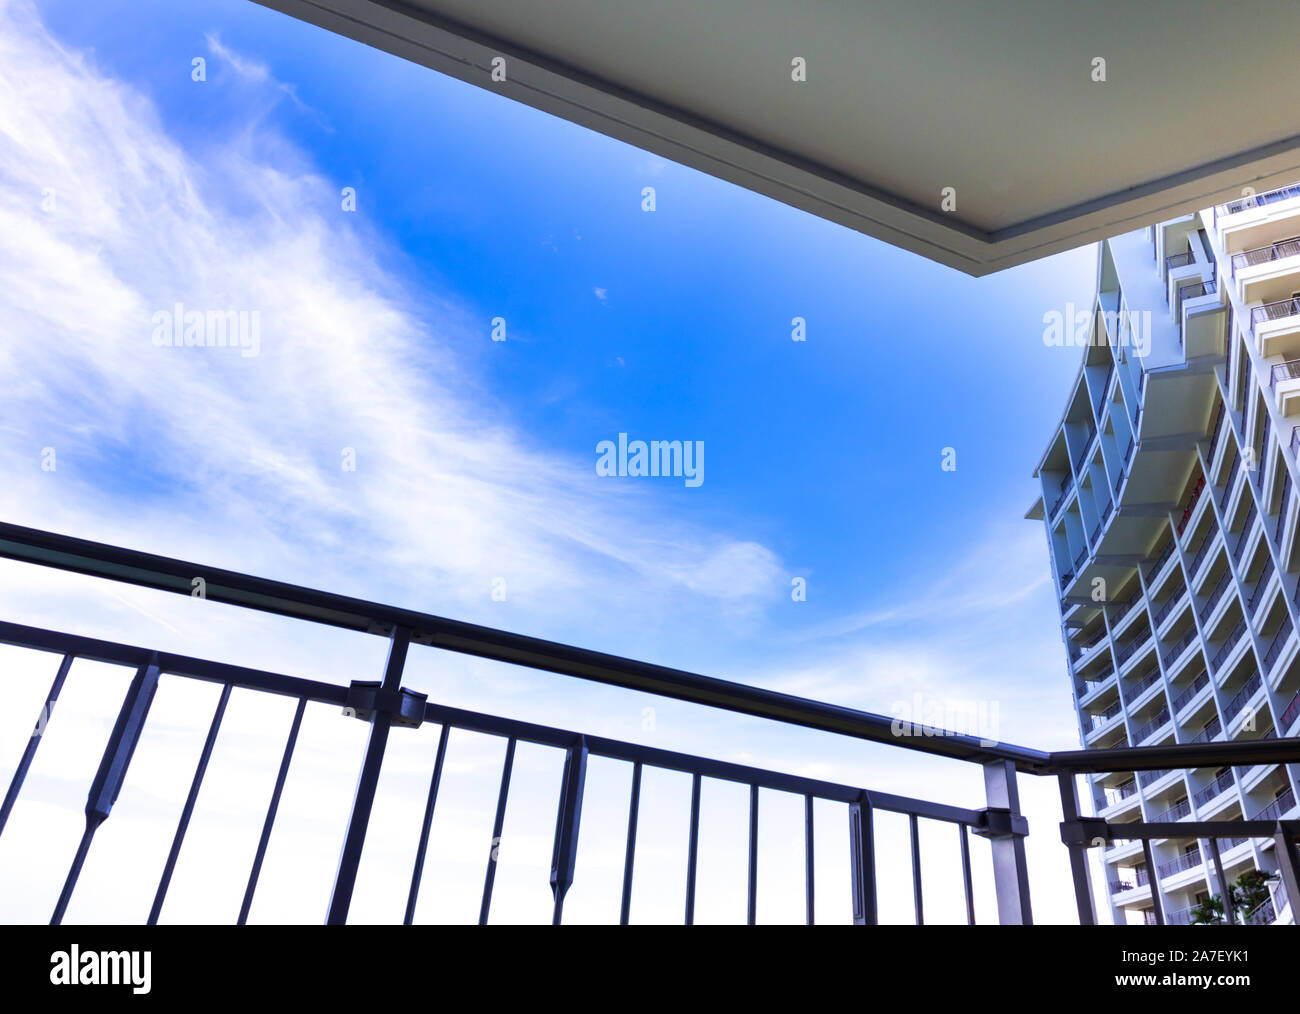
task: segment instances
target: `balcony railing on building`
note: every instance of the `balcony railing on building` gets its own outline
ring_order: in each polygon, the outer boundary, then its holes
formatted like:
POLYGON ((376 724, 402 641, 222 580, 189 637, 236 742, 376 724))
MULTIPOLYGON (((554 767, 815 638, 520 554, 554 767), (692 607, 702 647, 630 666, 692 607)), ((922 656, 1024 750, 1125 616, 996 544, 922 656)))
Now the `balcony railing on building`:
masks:
POLYGON ((1262 323, 1294 316, 1300 315, 1300 298, 1292 297, 1264 304, 1251 309, 1251 336, 1255 336, 1256 326, 1262 323))
MULTIPOLYGON (((221 689, 146 921, 158 922, 203 784, 232 691, 254 698, 287 697, 298 703, 237 922, 247 921, 287 775, 316 759, 294 748, 306 707, 324 705, 343 721, 369 725, 324 921, 347 922, 390 738, 427 723, 441 727, 406 900, 405 923, 413 922, 433 821, 445 819, 437 801, 449 732, 469 732, 505 741, 505 750, 490 843, 485 828, 480 923, 490 921, 496 852, 502 838, 517 744, 536 745, 561 760, 550 878, 553 923, 562 923, 566 895, 576 879, 582 827, 601 816, 582 811, 589 757, 626 764, 632 772, 619 922, 627 923, 636 870, 657 858, 636 851, 641 780, 645 772, 670 771, 688 775, 692 783, 684 922, 693 923, 703 780, 719 780, 748 787, 747 921, 754 924, 758 909, 759 802, 767 792, 803 797, 805 864, 800 876, 810 924, 824 879, 814 876, 815 803, 841 803, 848 819, 847 889, 854 923, 876 924, 880 856, 875 847, 876 811, 906 816, 910 834, 915 922, 925 922, 919 824, 943 823, 956 830, 968 923, 975 921, 970 834, 989 840, 999 922, 1033 922, 1024 838, 1030 831, 1019 804, 1018 775, 1056 777, 1062 804, 1061 840, 1065 843, 1080 922, 1095 924, 1087 850, 1101 843, 1141 841, 1146 869, 1153 869, 1150 842, 1172 837, 1217 840, 1242 836, 1272 840, 1289 896, 1300 896, 1300 863, 1295 854, 1300 822, 1280 820, 1295 807, 1289 786, 1249 822, 1188 822, 1187 799, 1174 804, 1155 821, 1113 823, 1079 814, 1077 776, 1135 772, 1140 785, 1166 771, 1300 763, 1300 739, 1047 752, 943 730, 902 737, 889 717, 396 607, 0 522, 0 558, 189 597, 194 575, 204 575, 208 602, 271 614, 289 621, 384 639, 388 650, 380 681, 325 682, 0 620, 0 643, 47 656, 57 670, 40 712, 44 722, 59 722, 53 705, 74 662, 85 660, 133 671, 86 800, 84 829, 50 921, 61 923, 99 830, 109 820, 146 728, 159 681, 202 681, 221 689), (582 679, 729 713, 978 765, 982 770, 988 806, 971 809, 449 707, 403 685, 408 654, 414 651, 446 652, 527 668, 560 679, 582 679)), ((30 737, 0 805, 0 834, 23 786, 44 735, 30 737)), ((1156 922, 1165 921, 1158 891, 1151 904, 1156 922)))
POLYGON ((1192 797, 1197 806, 1203 806, 1235 785, 1234 779, 1231 769, 1223 771, 1210 783, 1195 792, 1192 797))
POLYGON ((1243 617, 1231 630, 1220 647, 1216 652, 1211 663, 1211 668, 1217 673, 1222 664, 1231 652, 1235 650, 1246 630, 1246 625, 1243 617))
POLYGON ((1251 267, 1293 256, 1300 255, 1300 237, 1293 237, 1235 254, 1231 257, 1231 266, 1234 273, 1244 268, 1251 267))
POLYGON ((1184 871, 1203 866, 1203 859, 1197 847, 1197 849, 1180 854, 1171 859, 1162 862, 1157 865, 1157 873, 1160 878, 1164 879, 1184 871))
POLYGON ((1209 684, 1209 674, 1203 671, 1190 684, 1174 697, 1172 703, 1173 711, 1177 713, 1209 684))
POLYGON ((1300 379, 1300 359, 1294 359, 1273 366, 1270 372, 1269 390, 1273 390, 1278 383, 1300 379))
POLYGON ((1229 722, 1234 721, 1254 696, 1258 693, 1262 686, 1260 674, 1257 670, 1247 680, 1240 690, 1234 694, 1224 709, 1225 716, 1229 722))
POLYGON ((1266 206, 1300 196, 1300 184, 1294 184, 1259 194, 1252 194, 1215 207, 1213 217, 1215 224, 1219 215, 1235 215, 1243 211, 1266 206))

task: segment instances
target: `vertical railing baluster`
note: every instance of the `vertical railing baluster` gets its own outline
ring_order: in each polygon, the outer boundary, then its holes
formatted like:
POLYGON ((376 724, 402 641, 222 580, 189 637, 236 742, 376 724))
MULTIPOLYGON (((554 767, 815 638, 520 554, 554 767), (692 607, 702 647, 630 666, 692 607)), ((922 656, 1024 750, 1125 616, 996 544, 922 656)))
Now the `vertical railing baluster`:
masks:
POLYGON ((210 726, 174 836, 172 843, 147 921, 148 925, 156 925, 189 824, 230 696, 231 685, 227 682, 223 687, 210 726))
MULTIPOLYGON (((387 742, 392 723, 392 713, 386 709, 376 709, 370 718, 370 732, 360 772, 326 917, 327 924, 346 923, 370 819, 387 742)), ((390 694, 399 694, 402 675, 410 641, 410 631, 403 627, 394 627, 380 691, 390 694)))
POLYGON ((52 926, 61 923, 96 831, 108 817, 117 799, 161 676, 156 654, 136 670, 103 753, 100 764, 89 791, 85 810, 86 826, 51 919, 52 926))
POLYGON ((874 857, 874 841, 873 808, 868 794, 864 790, 857 800, 849 804, 851 863, 851 882, 854 924, 859 925, 877 925, 877 899, 874 857))
POLYGON ((278 771, 277 777, 264 822, 237 921, 238 925, 245 925, 250 911, 274 823, 299 733, 307 702, 306 697, 299 697, 295 712, 278 771))
POLYGON ((574 882, 588 754, 585 737, 579 736, 576 743, 567 750, 557 817, 550 878, 550 883, 554 898, 553 925, 561 925, 565 895, 574 882))
MULTIPOLYGON (((1086 847, 1080 844, 1068 845, 1068 850, 1077 909, 1081 925, 1096 925, 1096 918, 1090 872, 1086 847)), ((1066 822, 1076 821, 1079 816, 1079 802, 1075 775, 1069 771, 1058 775, 1063 817, 1066 822)))
MULTIPOLYGON (((1165 925, 1162 901, 1160 897, 1159 886, 1159 879, 1153 858, 1150 839, 1142 839, 1142 845, 1147 869, 1150 892, 1156 925, 1165 925)), ((1225 911, 1231 911, 1231 898, 1225 898, 1225 911)))
POLYGON ((814 835, 814 797, 810 794, 805 794, 805 884, 806 906, 806 925, 815 925, 815 897, 814 884, 815 868, 814 835))
POLYGON ((441 727, 420 836, 415 859, 404 919, 404 925, 411 925, 414 917, 430 833, 431 825, 441 778, 449 735, 450 728, 445 722, 441 727))
POLYGON ((919 838, 918 819, 916 814, 909 814, 909 823, 915 918, 916 925, 924 925, 922 880, 919 838))
POLYGON ((487 925, 502 834, 516 744, 515 737, 509 737, 507 744, 497 806, 495 813, 492 838, 480 910, 479 925, 487 925))
POLYGON ((961 849, 964 891, 968 925, 975 925, 975 913, 973 897, 973 886, 969 844, 969 830, 967 825, 963 823, 957 825, 961 849))
POLYGON ((72 655, 64 655, 46 697, 39 717, 12 777, 3 801, 0 805, 0 833, 2 833, 32 763, 38 747, 51 718, 54 705, 62 689, 74 658, 72 655))
POLYGON ((748 888, 747 925, 756 925, 757 870, 758 856, 758 816, 759 792, 757 784, 751 784, 750 789, 749 820, 748 888))
POLYGON ((701 783, 701 775, 695 772, 692 776, 692 788, 689 831, 688 858, 685 910, 685 925, 693 925, 694 919, 698 849, 698 841, 701 783))
POLYGON ((629 925, 635 859, 635 855, 642 771, 642 765, 639 760, 633 764, 630 794, 628 822, 620 913, 620 925, 629 925))

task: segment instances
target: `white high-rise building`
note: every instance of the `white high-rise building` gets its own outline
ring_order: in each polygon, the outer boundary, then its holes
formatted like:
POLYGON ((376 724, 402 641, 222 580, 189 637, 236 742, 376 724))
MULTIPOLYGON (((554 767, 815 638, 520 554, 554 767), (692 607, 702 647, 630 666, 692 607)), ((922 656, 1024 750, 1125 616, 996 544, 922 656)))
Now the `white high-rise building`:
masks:
MULTIPOLYGON (((1036 471, 1043 493, 1027 515, 1045 524, 1082 744, 1085 749, 1300 735, 1300 586, 1295 494, 1300 440, 1300 184, 1239 200, 1108 240, 1100 245, 1098 294, 1091 308, 1062 308, 1060 329, 1052 316, 1047 340, 1083 344, 1082 367, 1036 471)), ((1296 818, 1300 790, 1295 766, 1264 766, 1093 776, 1095 812, 1113 822, 1296 818)), ((1187 922, 1199 901, 1218 893, 1210 841, 1168 840, 1152 843, 1152 871, 1140 841, 1114 843, 1101 854, 1115 921, 1153 921, 1152 890, 1158 891, 1167 922, 1187 922)), ((1220 856, 1228 882, 1250 869, 1276 870, 1271 839, 1220 841, 1220 856)), ((1248 919, 1254 922, 1295 922, 1291 901, 1277 883, 1248 919)))

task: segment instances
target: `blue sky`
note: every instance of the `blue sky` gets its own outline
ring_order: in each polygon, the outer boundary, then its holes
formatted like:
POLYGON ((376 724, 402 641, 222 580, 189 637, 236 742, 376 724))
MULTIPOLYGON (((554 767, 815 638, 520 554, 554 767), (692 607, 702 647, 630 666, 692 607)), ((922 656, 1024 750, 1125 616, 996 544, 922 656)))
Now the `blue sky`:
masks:
MULTIPOLYGON (((12 395, 0 417, 6 519, 355 594, 883 712, 914 695, 994 703, 1000 739, 1051 749, 1077 745, 1041 526, 1022 519, 1037 490, 1031 474, 1078 367, 1078 350, 1043 345, 1043 314, 1092 299, 1095 252, 1086 248, 977 281, 658 157, 239 0, 191 3, 8 3, 1 14, 0 225, 10 238, 0 256, 0 375, 12 395), (261 353, 153 347, 148 318, 175 303, 260 310, 261 353), (705 482, 597 476, 595 445, 623 431, 632 438, 704 441, 705 482), (794 316, 807 319, 807 342, 790 340, 794 316), (492 318, 506 318, 507 341, 490 340, 492 318), (44 447, 57 449, 58 470, 40 470, 44 447), (807 602, 791 601, 794 577, 807 580, 807 602), (342 188, 356 188, 356 212, 341 209, 342 188), (343 448, 356 451, 356 472, 339 468, 343 448), (656 188, 656 210, 641 210, 644 186, 656 188), (193 58, 206 60, 206 81, 191 81, 193 58), (945 447, 956 449, 956 471, 940 468, 945 447)), ((911 757, 714 716, 620 692, 455 660, 428 674, 429 688, 451 703, 975 805, 978 776, 911 757)), ((344 681, 377 647, 289 626, 216 608, 203 620, 161 595, 104 586, 7 566, 0 570, 7 616, 43 626, 76 601, 78 630, 344 681)), ((1039 822, 1041 840, 1055 838, 1050 805, 1039 822)))

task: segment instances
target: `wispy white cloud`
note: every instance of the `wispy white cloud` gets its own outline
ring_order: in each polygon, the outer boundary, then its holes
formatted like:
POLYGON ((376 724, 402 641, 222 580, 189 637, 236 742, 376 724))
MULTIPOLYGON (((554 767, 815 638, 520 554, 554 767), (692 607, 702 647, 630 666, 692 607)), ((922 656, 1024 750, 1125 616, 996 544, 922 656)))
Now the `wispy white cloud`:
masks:
MULTIPOLYGON (((12 6, 1 36, 0 229, 0 309, 7 330, 1 367, 10 386, 0 458, 15 480, 0 497, 8 517, 185 555, 241 554, 244 569, 287 571, 327 584, 363 584, 435 610, 488 608, 493 579, 504 578, 509 600, 570 615, 581 602, 658 601, 657 589, 754 608, 780 592, 780 561, 765 545, 673 518, 650 489, 601 480, 593 459, 538 448, 512 424, 511 413, 457 361, 453 348, 483 336, 453 299, 411 290, 378 264, 385 242, 339 209, 329 185, 301 159, 272 165, 258 159, 259 139, 247 136, 200 162, 169 137, 147 99, 56 45, 12 6), (188 309, 257 311, 261 350, 252 358, 221 348, 159 348, 151 341, 153 313, 179 304, 188 309), (42 473, 40 451, 55 450, 58 469, 42 473), (56 195, 51 209, 40 204, 47 189, 56 195)), ((209 48, 243 78, 270 90, 285 89, 263 64, 245 59, 210 35, 209 48)))

